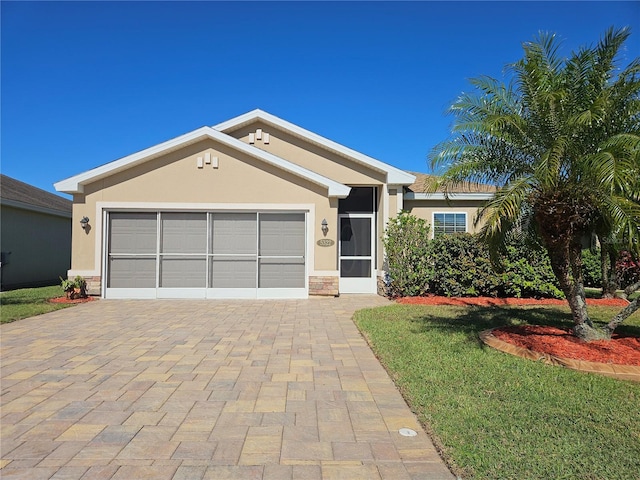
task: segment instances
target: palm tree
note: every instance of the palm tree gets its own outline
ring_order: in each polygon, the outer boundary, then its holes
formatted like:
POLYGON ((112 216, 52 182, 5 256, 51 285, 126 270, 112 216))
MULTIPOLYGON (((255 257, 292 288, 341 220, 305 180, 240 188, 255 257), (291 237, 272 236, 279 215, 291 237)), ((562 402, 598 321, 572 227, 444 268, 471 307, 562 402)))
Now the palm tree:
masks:
MULTIPOLYGON (((541 34, 534 41, 523 44, 524 58, 506 67, 511 81, 504 83, 489 77, 471 79, 475 92, 461 95, 450 108, 454 121, 452 137, 434 148, 430 155, 432 170, 443 171, 438 184, 446 189, 467 182, 489 183, 499 187, 494 196, 479 213, 475 223, 482 223, 481 235, 488 243, 493 253, 497 252, 511 234, 529 232, 537 235, 548 252, 554 272, 570 306, 574 323, 574 333, 583 339, 608 338, 617 324, 612 323, 603 331, 594 327, 588 315, 583 282, 581 252, 583 239, 594 233, 604 236, 615 234, 625 247, 638 252, 640 231, 640 58, 634 59, 623 71, 617 72, 618 55, 631 32, 626 28, 617 30, 610 28, 595 47, 583 47, 565 60, 558 55, 559 44, 554 34, 541 34)), ((625 313, 625 318, 639 308, 637 299, 625 313)))

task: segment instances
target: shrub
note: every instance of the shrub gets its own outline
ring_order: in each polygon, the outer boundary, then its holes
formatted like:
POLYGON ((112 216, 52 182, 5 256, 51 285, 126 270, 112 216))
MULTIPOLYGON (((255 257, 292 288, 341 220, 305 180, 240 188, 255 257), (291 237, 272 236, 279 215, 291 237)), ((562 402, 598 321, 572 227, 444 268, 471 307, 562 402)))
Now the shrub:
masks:
POLYGON ((388 222, 386 232, 383 240, 386 256, 386 269, 388 273, 387 283, 387 294, 392 297, 405 296, 415 296, 424 295, 428 289, 433 270, 430 260, 429 249, 429 232, 430 228, 426 221, 418 218, 406 212, 403 212, 388 222))
MULTIPOLYGON (((630 252, 622 250, 619 254, 615 266, 619 287, 623 289, 632 284, 640 280, 640 260, 634 259, 630 252)), ((602 288, 602 269, 600 255, 600 249, 594 251, 584 250, 582 254, 584 282, 585 286, 598 288, 602 288)))
POLYGON ((430 292, 437 295, 454 296, 498 296, 500 289, 501 278, 494 272, 490 261, 487 247, 470 234, 455 234, 453 235, 441 235, 432 240, 431 250, 434 274, 430 287, 430 292))
POLYGON ((584 284, 587 287, 602 288, 602 277, 601 254, 600 248, 593 251, 587 249, 582 251, 583 272, 584 284))
POLYGON ((623 289, 639 281, 640 279, 640 259, 635 259, 631 253, 627 251, 621 251, 618 260, 616 263, 616 270, 620 284, 623 289))
POLYGON ((541 245, 521 240, 514 240, 507 246, 506 253, 502 259, 503 264, 502 283, 504 296, 526 297, 563 298, 563 294, 559 288, 547 253, 541 245))
POLYGON ((563 298, 563 294, 559 289, 546 252, 540 245, 516 241, 511 242, 500 259, 501 269, 498 273, 491 262, 487 246, 479 240, 478 236, 469 234, 441 235, 432 240, 428 238, 429 226, 425 221, 407 213, 403 213, 389 221, 384 239, 388 275, 387 294, 393 297, 432 294, 448 296, 537 297, 563 298))

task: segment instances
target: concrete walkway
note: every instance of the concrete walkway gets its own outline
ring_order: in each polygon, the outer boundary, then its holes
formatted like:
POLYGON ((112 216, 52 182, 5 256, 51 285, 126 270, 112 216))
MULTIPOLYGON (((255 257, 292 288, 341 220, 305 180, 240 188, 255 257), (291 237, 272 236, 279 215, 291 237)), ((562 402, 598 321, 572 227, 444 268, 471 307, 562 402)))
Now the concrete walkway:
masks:
POLYGON ((376 296, 345 296, 338 298, 283 301, 98 301, 1 326, 1 478, 6 479, 268 479, 454 479, 351 320, 354 310, 388 303, 376 296), (408 438, 398 433, 404 427, 416 430, 417 436, 408 438))

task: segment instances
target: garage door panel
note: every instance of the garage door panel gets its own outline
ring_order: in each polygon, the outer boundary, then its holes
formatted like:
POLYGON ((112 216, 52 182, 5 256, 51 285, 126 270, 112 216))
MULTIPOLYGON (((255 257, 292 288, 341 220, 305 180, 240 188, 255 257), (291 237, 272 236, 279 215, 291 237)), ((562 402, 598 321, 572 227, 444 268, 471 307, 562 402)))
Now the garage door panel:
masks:
POLYGON ((304 214, 269 214, 260 214, 260 255, 267 256, 303 256, 305 251, 305 218, 304 214))
POLYGON ((206 285, 206 257, 189 258, 179 257, 162 257, 160 265, 160 288, 204 288, 206 285))
POLYGON ((305 288, 305 268, 304 259, 300 258, 293 259, 260 259, 259 264, 259 284, 260 288, 305 288))
POLYGON ((155 288, 156 278, 156 257, 146 258, 116 257, 111 257, 109 264, 109 269, 108 288, 155 288))
POLYGON ((226 255, 241 254, 256 254, 257 244, 257 222, 255 213, 214 213, 212 216, 211 252, 214 254, 226 255))
POLYGON ((155 254, 157 246, 157 213, 143 213, 117 212, 110 215, 110 252, 118 254, 155 254))
POLYGON ((205 254, 207 247, 207 221, 205 213, 161 213, 161 220, 162 229, 161 240, 161 252, 166 253, 197 254, 205 254))
POLYGON ((210 287, 215 288, 256 288, 256 257, 225 257, 223 258, 212 258, 210 266, 210 287))

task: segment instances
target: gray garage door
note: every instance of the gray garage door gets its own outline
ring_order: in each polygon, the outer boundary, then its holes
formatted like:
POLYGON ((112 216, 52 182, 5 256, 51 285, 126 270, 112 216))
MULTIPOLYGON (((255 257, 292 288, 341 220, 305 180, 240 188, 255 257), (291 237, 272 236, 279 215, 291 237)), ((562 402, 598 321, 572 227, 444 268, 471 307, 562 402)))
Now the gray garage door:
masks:
POLYGON ((305 212, 109 212, 108 217, 108 238, 106 296, 112 298, 302 298, 307 296, 305 254, 306 236, 305 212))

